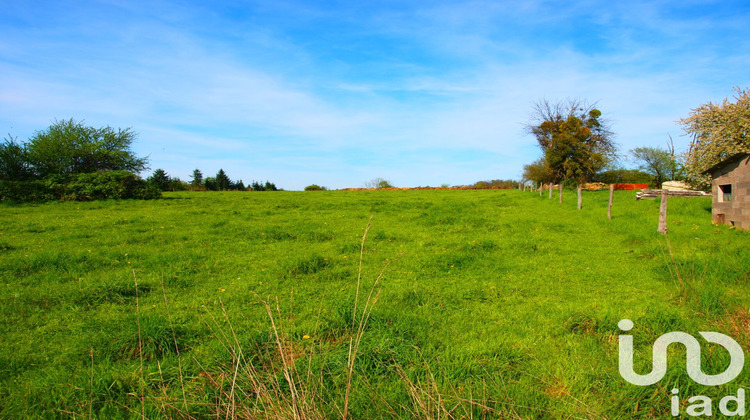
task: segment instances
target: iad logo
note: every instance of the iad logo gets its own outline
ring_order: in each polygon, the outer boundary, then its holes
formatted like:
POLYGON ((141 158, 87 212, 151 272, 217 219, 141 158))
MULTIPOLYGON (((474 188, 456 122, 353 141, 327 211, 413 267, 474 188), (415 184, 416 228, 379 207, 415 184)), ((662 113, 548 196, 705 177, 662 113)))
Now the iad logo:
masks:
MULTIPOLYGON (((633 335, 619 335, 619 370, 622 377, 631 384, 642 386, 648 386, 656 383, 664 377, 667 367, 667 350, 670 344, 679 343, 686 347, 686 370, 690 378, 701 385, 716 386, 725 384, 733 380, 742 372, 744 365, 744 352, 738 343, 730 337, 716 332, 702 332, 698 333, 708 342, 718 344, 728 351, 730 356, 730 364, 724 372, 714 375, 705 374, 701 368, 701 349, 700 344, 696 338, 684 332, 670 332, 658 337, 652 348, 652 369, 650 373, 643 375, 635 373, 633 369, 633 335)), ((719 404, 720 413, 730 416, 745 415, 745 389, 739 389, 736 396, 729 396, 722 398, 719 404), (729 403, 734 403, 735 409, 729 409, 729 403)), ((712 402, 710 398, 705 396, 695 396, 688 399, 688 403, 695 403, 687 407, 687 414, 691 416, 712 415, 712 402)), ((671 400, 672 404, 671 411, 673 416, 679 416, 679 390, 673 388, 671 400)), ((622 331, 630 331, 634 325, 631 320, 623 319, 617 324, 622 331)))
MULTIPOLYGON (((664 377, 667 367, 667 347, 674 343, 682 343, 686 349, 686 370, 692 380, 702 385, 711 386, 723 385, 734 379, 741 373, 744 366, 744 352, 737 342, 729 336, 715 332, 702 332, 698 333, 707 341, 718 344, 728 350, 731 360, 729 367, 722 374, 708 375, 701 370, 701 351, 700 344, 696 338, 684 332, 670 332, 659 337, 655 342, 652 349, 653 357, 653 368, 651 372, 645 375, 636 374, 633 369, 633 337, 629 335, 619 335, 619 370, 622 377, 627 381, 635 385, 646 386, 654 384, 664 377)), ((622 331, 630 331, 634 325, 631 320, 623 319, 617 324, 622 331)))

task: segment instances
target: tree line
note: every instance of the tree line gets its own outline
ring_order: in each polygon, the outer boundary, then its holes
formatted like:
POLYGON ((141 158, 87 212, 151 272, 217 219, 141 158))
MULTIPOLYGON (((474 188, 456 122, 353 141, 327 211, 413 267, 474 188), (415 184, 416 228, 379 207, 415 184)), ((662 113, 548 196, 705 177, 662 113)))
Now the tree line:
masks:
POLYGON ((220 169, 214 177, 204 177, 201 169, 195 169, 192 174, 190 182, 183 181, 176 177, 171 177, 162 169, 156 169, 147 179, 148 182, 154 185, 162 191, 280 191, 275 184, 268 181, 264 183, 254 181, 246 186, 241 179, 236 181, 231 180, 224 170, 220 169))
POLYGON ((710 187, 710 182, 704 171, 719 162, 737 153, 750 151, 748 136, 750 129, 750 90, 735 88, 736 95, 734 103, 726 99, 720 104, 706 103, 693 110, 688 117, 678 121, 687 135, 691 137, 690 148, 683 154, 676 153, 671 136, 664 147, 645 146, 632 149, 626 155, 636 163, 638 169, 626 169, 620 166, 620 159, 611 126, 596 106, 580 100, 570 100, 555 102, 544 100, 534 104, 531 121, 525 125, 527 132, 535 137, 543 155, 539 159, 525 166, 523 170, 523 180, 538 183, 564 183, 579 185, 589 182, 620 183, 646 183, 659 187, 666 180, 683 180, 697 188, 705 189, 710 187))
POLYGON ((204 178, 200 170, 196 169, 190 183, 168 175, 163 169, 157 169, 145 180, 137 175, 148 168, 148 158, 136 156, 131 147, 137 135, 131 128, 117 129, 107 126, 98 129, 72 119, 54 121, 48 128, 36 132, 25 143, 9 134, 0 145, 0 201, 24 202, 28 201, 118 199, 152 199, 161 197, 163 191, 201 190, 208 191, 279 191, 274 183, 267 181, 263 183, 254 181, 247 187, 242 180, 232 181, 222 168, 215 176, 204 178))

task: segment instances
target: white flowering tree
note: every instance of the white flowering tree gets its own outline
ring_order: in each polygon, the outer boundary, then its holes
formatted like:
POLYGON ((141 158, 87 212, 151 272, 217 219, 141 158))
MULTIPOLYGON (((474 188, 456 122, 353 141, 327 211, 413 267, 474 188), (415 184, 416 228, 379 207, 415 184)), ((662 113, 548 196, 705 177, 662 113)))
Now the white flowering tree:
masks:
POLYGON ((744 152, 750 152, 750 139, 747 135, 750 131, 750 90, 746 89, 735 88, 736 95, 734 103, 726 99, 720 104, 706 103, 693 110, 689 117, 679 120, 686 134, 692 137, 691 145, 685 157, 685 164, 687 171, 688 179, 697 186, 706 188, 709 184, 709 179, 702 173, 712 166, 737 153, 744 152))

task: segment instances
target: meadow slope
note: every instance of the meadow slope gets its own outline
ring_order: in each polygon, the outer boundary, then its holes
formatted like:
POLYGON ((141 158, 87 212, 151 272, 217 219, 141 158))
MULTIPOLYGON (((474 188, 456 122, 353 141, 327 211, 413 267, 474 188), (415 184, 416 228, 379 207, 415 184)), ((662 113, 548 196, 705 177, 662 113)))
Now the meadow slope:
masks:
MULTIPOLYGON (((669 236, 656 234, 659 201, 634 201, 634 192, 616 191, 612 220, 606 220, 607 192, 585 192, 583 211, 575 210, 575 192, 566 190, 564 203, 516 190, 381 191, 168 193, 163 200, 76 202, 0 206, 0 417, 181 418, 586 418, 590 419, 669 418, 669 389, 679 387, 683 404, 690 395, 724 396, 749 382, 748 369, 730 385, 704 388, 690 381, 680 363, 671 363, 665 378, 653 387, 628 385, 618 374, 617 321, 627 317, 635 322, 636 361, 641 373, 650 369, 650 343, 668 331, 719 331, 734 337, 746 350, 750 348, 750 233, 710 224, 710 198, 674 198, 669 200, 669 236), (361 287, 357 289, 362 237, 371 216, 361 261, 361 287), (348 361, 351 343, 359 342, 351 369, 348 361)), ((720 373, 729 361, 726 352, 704 349, 704 370, 720 373)))

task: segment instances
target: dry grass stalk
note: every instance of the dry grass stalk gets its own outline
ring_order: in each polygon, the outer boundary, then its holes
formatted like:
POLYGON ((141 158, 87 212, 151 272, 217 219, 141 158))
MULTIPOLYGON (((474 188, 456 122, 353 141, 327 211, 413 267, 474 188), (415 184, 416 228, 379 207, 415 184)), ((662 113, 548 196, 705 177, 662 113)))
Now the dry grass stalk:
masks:
POLYGON ((345 389, 344 404, 342 415, 342 419, 346 420, 348 416, 349 405, 355 361, 364 332, 366 326, 374 306, 379 299, 380 291, 376 289, 383 277, 391 261, 387 261, 372 285, 365 301, 362 313, 358 318, 357 310, 359 297, 359 293, 361 286, 361 279, 364 251, 364 247, 367 235, 370 228, 373 215, 369 220, 362 238, 360 253, 359 267, 352 320, 352 327, 358 326, 354 336, 350 338, 347 365, 347 380, 345 389))

